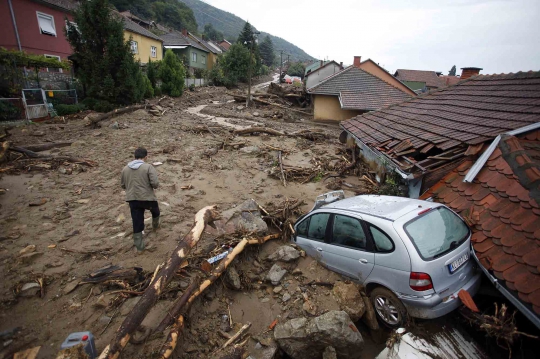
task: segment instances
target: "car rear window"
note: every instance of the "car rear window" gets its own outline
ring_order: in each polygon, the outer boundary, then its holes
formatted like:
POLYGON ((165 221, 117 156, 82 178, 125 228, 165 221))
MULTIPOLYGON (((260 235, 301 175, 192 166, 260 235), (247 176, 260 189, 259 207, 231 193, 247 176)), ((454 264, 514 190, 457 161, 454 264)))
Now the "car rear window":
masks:
POLYGON ((421 257, 425 260, 430 260, 441 256, 453 250, 463 243, 468 237, 469 233, 469 229, 462 219, 445 207, 438 207, 414 219, 405 224, 404 229, 416 248, 421 257))

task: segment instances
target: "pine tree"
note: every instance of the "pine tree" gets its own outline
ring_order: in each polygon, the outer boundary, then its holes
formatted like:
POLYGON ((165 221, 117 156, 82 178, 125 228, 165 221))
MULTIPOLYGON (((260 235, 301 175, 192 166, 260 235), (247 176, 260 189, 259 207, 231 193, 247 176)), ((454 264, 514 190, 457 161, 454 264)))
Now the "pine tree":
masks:
POLYGON ((270 37, 267 35, 262 42, 259 47, 261 56, 262 58, 262 62, 267 66, 272 66, 274 62, 275 57, 273 43, 270 37))
POLYGON ((112 12, 108 0, 88 0, 80 3, 80 7, 74 12, 74 23, 68 23, 66 35, 74 52, 73 56, 77 75, 85 89, 87 97, 108 101, 115 104, 125 105, 140 101, 144 93, 144 81, 138 63, 134 60, 129 41, 125 41, 123 31, 124 27, 123 20, 112 12))
MULTIPOLYGON (((229 50, 225 53, 221 59, 221 65, 223 69, 225 85, 229 87, 234 86, 240 81, 247 81, 248 68, 250 59, 250 51, 245 47, 239 43, 237 43, 230 46, 229 50)), ((252 66, 255 66, 254 62, 252 62, 252 66)))
POLYGON ((162 81, 161 89, 163 93, 167 94, 173 97, 178 97, 182 95, 185 84, 186 72, 184 66, 176 54, 172 50, 168 49, 165 54, 165 56, 160 66, 159 76, 162 81))
POLYGON ((451 76, 456 76, 456 65, 453 65, 448 75, 451 76))
POLYGON ((249 22, 246 22, 240 34, 239 35, 237 42, 248 48, 250 48, 251 44, 252 41, 255 47, 256 46, 254 33, 252 27, 249 22))
POLYGON ((147 76, 153 88, 155 89, 157 84, 157 78, 158 74, 156 62, 152 62, 150 58, 149 59, 147 66, 147 76))

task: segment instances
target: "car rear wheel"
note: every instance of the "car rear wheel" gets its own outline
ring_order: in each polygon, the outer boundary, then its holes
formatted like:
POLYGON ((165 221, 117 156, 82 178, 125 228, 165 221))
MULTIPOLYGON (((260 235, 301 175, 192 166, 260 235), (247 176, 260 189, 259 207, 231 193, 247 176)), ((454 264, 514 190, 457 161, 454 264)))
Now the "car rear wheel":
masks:
POLYGON ((380 321, 386 326, 390 328, 396 328, 402 326, 407 321, 407 313, 406 309, 400 300, 388 289, 381 287, 377 287, 371 292, 370 296, 371 302, 380 321))

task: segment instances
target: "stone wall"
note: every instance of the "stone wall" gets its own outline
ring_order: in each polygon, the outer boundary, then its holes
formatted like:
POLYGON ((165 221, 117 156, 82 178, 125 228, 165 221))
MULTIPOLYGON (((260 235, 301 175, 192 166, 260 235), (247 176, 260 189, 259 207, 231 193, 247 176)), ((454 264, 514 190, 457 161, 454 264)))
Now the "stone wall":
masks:
POLYGON ((74 88, 73 79, 71 73, 63 71, 63 73, 57 72, 45 72, 43 71, 39 72, 39 86, 34 71, 27 71, 27 80, 28 88, 40 88, 52 90, 65 90, 74 88))

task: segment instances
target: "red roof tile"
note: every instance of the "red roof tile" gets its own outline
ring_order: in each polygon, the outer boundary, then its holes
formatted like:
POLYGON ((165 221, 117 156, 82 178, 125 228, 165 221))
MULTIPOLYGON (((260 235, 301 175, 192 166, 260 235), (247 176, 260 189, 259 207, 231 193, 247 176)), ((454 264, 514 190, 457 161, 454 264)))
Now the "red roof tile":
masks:
POLYGON ((464 162, 455 170, 442 179, 434 187, 438 194, 428 191, 421 198, 433 196, 434 200, 445 203, 454 210, 460 212, 472 229, 472 237, 473 247, 481 264, 497 278, 506 284, 515 296, 525 302, 533 302, 533 309, 540 317, 540 211, 539 207, 540 197, 540 160, 532 161, 533 155, 529 155, 528 149, 540 149, 539 130, 532 136, 525 134, 528 143, 522 144, 522 139, 506 135, 502 136, 499 146, 491 155, 487 163, 476 176, 476 183, 464 183, 463 179, 471 165, 469 161, 464 162))

